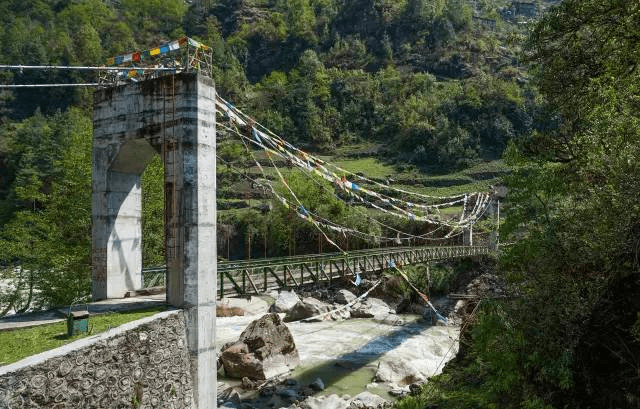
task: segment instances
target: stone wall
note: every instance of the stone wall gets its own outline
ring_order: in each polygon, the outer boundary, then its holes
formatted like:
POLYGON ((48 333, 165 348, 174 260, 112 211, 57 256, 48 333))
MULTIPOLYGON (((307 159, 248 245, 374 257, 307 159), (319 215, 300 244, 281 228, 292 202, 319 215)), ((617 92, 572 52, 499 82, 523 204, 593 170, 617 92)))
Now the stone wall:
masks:
POLYGON ((129 323, 95 336, 82 339, 56 349, 39 354, 0 368, 0 408, 192 408, 193 394, 189 358, 185 333, 185 319, 182 311, 176 310, 159 313, 153 316, 129 323))

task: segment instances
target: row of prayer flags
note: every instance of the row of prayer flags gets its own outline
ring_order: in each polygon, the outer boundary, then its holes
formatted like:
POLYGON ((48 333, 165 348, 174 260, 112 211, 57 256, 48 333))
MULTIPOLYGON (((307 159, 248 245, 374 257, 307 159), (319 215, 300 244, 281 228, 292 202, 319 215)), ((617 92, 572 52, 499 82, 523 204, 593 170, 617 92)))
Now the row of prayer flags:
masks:
POLYGON ((108 59, 107 58, 106 65, 119 65, 127 63, 144 61, 151 57, 156 57, 160 55, 179 50, 183 45, 188 43, 189 45, 198 49, 208 50, 209 47, 199 42, 188 37, 182 37, 182 38, 160 46, 148 50, 115 56, 108 59))

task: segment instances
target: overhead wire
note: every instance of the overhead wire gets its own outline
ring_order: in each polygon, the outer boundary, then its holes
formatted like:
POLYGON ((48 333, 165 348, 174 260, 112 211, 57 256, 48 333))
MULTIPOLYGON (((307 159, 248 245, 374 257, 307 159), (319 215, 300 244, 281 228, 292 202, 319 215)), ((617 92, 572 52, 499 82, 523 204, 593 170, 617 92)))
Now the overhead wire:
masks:
MULTIPOLYGON (((354 235, 359 235, 361 238, 366 237, 373 237, 375 242, 376 239, 387 241, 397 241, 398 238, 385 237, 376 235, 369 233, 364 233, 352 228, 345 227, 322 218, 317 215, 313 214, 311 215, 316 219, 322 219, 331 226, 330 230, 340 229, 339 232, 346 233, 350 233, 354 235)), ((408 237, 399 240, 421 239, 432 240, 444 240, 445 238, 430 238, 425 236, 434 233, 445 226, 445 224, 441 225, 433 231, 424 235, 419 236, 404 232, 387 225, 370 216, 366 215, 364 216, 385 227, 408 237)), ((235 133, 240 136, 245 148, 249 148, 244 140, 244 136, 236 130, 219 124, 222 128, 235 133)), ((261 171, 265 179, 267 179, 263 168, 250 150, 249 151, 252 158, 261 171)), ((272 193, 282 202, 289 206, 293 205, 278 194, 274 192, 272 193)), ((279 175, 282 175, 273 161, 272 160, 272 165, 277 171, 279 175)), ((451 235, 447 238, 454 237, 463 233, 461 232, 454 235, 451 235)), ((259 182, 247 177, 250 180, 254 183, 259 184, 259 182)), ((273 186, 269 185, 269 189, 273 190, 273 186)), ((222 158, 223 162, 227 163, 222 158)), ((246 177, 246 175, 241 176, 246 177)), ((307 212, 309 211, 305 208, 307 212)))
MULTIPOLYGON (((271 158, 269 157, 273 167, 275 168, 280 178, 283 183, 287 188, 302 210, 305 211, 304 207, 288 184, 285 180, 281 173, 271 158)), ((325 238, 329 243, 338 249, 341 253, 346 254, 346 251, 344 250, 326 235, 326 234, 317 224, 313 219, 308 219, 318 230, 325 238)), ((248 145, 245 143, 243 138, 241 138, 246 149, 256 163, 259 167, 265 177, 264 170, 259 163, 255 158, 248 145)), ((272 186, 270 187, 275 195, 276 193, 272 186)))
MULTIPOLYGON (((338 233, 349 234, 365 239, 369 239, 392 242, 397 241, 397 238, 393 237, 387 237, 370 233, 365 233, 353 228, 341 225, 323 217, 311 211, 307 210, 314 220, 322 222, 320 224, 338 233)), ((249 181, 253 184, 257 185, 263 188, 265 192, 269 192, 288 208, 295 208, 295 204, 278 194, 273 187, 268 183, 263 183, 244 174, 234 166, 219 156, 217 158, 224 163, 235 173, 249 181)), ((397 230, 400 233, 419 238, 421 236, 416 236, 397 230)), ((438 239, 431 239, 434 240, 443 240, 443 238, 438 239)))
MULTIPOLYGON (((461 198, 466 194, 462 194, 451 196, 439 196, 427 195, 415 192, 408 191, 390 186, 384 185, 378 182, 342 168, 332 163, 324 161, 301 150, 271 131, 266 127, 258 122, 224 99, 217 93, 217 97, 221 101, 218 105, 227 109, 226 113, 228 114, 228 110, 231 110, 245 118, 251 118, 254 124, 262 128, 266 132, 278 140, 284 145, 295 151, 314 159, 314 160, 324 164, 325 163, 334 168, 340 171, 366 181, 382 188, 395 190, 402 193, 424 198, 437 199, 452 199, 461 198)), ((246 121, 242 120, 241 124, 246 125, 246 121)))
MULTIPOLYGON (((287 151, 280 145, 272 145, 274 149, 266 147, 257 133, 262 134, 262 138, 267 141, 270 141, 264 134, 258 131, 252 125, 252 131, 256 140, 240 135, 242 138, 246 138, 266 151, 290 160, 301 168, 310 172, 313 172, 334 183, 351 195, 370 206, 389 213, 394 214, 393 212, 384 209, 366 200, 354 192, 354 190, 360 190, 365 193, 371 194, 377 198, 382 200, 395 210, 401 213, 400 217, 406 216, 411 219, 416 219, 437 224, 443 223, 442 221, 438 221, 427 217, 420 217, 407 210, 397 207, 391 202, 403 200, 392 198, 386 198, 376 192, 369 191, 365 189, 349 189, 358 186, 342 179, 342 184, 340 180, 335 174, 331 174, 321 165, 315 164, 325 171, 321 172, 311 166, 307 161, 306 163, 287 151)), ((231 119, 243 126, 247 126, 251 118, 246 121, 230 115, 228 110, 223 112, 231 119)), ((421 206, 425 208, 434 208, 452 205, 465 199, 464 198, 448 203, 442 203, 434 205, 421 206)), ((412 203, 406 202, 407 207, 420 206, 412 203)), ((305 152, 305 157, 310 157, 305 152)), ((471 216, 476 216, 473 212, 471 216)), ((451 225, 451 223, 445 223, 446 224, 451 225)))
MULTIPOLYGON (((262 149, 281 181, 295 202, 296 213, 303 218, 307 218, 324 236, 332 244, 343 251, 336 243, 330 240, 316 219, 318 215, 310 214, 288 183, 273 160, 273 154, 304 170, 313 182, 320 184, 313 175, 319 175, 342 189, 346 194, 371 207, 396 216, 438 225, 452 227, 451 231, 443 238, 430 238, 425 236, 434 234, 435 230, 424 235, 418 236, 391 228, 399 235, 407 236, 404 240, 419 239, 429 239, 433 240, 448 239, 463 233, 463 228, 473 224, 486 210, 486 206, 490 203, 488 195, 476 192, 447 197, 424 195, 422 197, 442 199, 456 199, 450 202, 425 205, 409 202, 365 189, 360 189, 355 183, 347 181, 344 175, 341 180, 335 173, 331 173, 325 168, 324 164, 356 176, 361 180, 365 180, 385 188, 389 187, 360 175, 355 174, 304 152, 280 137, 235 107, 218 95, 216 95, 216 104, 219 113, 225 116, 234 127, 222 127, 237 135, 266 180, 266 174, 247 142, 262 149), (457 223, 452 223, 416 215, 408 210, 395 206, 392 202, 401 202, 409 208, 416 207, 431 209, 463 203, 462 213, 457 223), (400 213, 385 209, 365 199, 354 191, 362 191, 382 200, 390 207, 400 213), (253 138, 249 137, 238 131, 236 125, 242 126, 251 130, 253 138), (475 196, 473 209, 466 218, 469 198, 475 196), (301 159, 291 151, 300 153, 301 159), (260 131, 256 127, 263 128, 264 132, 260 131), (315 166, 311 165, 311 159, 315 166)), ((403 240, 398 238, 387 238, 343 227, 338 227, 329 220, 322 220, 325 228, 334 229, 351 234, 357 237, 373 237, 374 241, 385 240, 403 240)), ((287 207, 292 204, 275 192, 273 187, 269 182, 269 187, 274 195, 287 207)), ((364 215, 384 227, 390 228, 369 215, 364 215)), ((412 194, 401 189, 395 191, 412 194)), ((366 213, 358 209, 359 214, 366 213)), ((338 196, 342 200, 347 200, 338 196)))
POLYGON ((0 84, 0 88, 11 88, 9 89, 18 88, 49 88, 54 87, 52 88, 59 87, 98 87, 106 85, 102 83, 50 83, 48 84, 0 84))
MULTIPOLYGON (((422 221, 434 224, 443 224, 452 227, 456 227, 456 224, 439 220, 432 219, 425 216, 417 216, 413 213, 392 204, 388 203, 394 210, 400 213, 385 209, 367 200, 350 190, 345 188, 344 184, 337 181, 335 177, 329 176, 324 173, 318 171, 313 173, 319 175, 335 184, 344 190, 350 195, 364 203, 368 204, 369 206, 398 217, 403 218, 408 218, 412 220, 422 221)), ((299 167, 310 173, 314 170, 309 166, 299 165, 299 159, 295 157, 287 156, 284 152, 267 147, 258 137, 257 140, 249 138, 238 131, 230 128, 226 128, 245 140, 263 149, 266 153, 271 162, 271 155, 276 155, 284 159, 291 159, 293 163, 297 163, 299 167)), ((475 218, 477 209, 470 216, 462 221, 467 222, 475 218)), ((437 205, 442 206, 443 204, 437 205)))
MULTIPOLYGON (((49 70, 53 69, 60 70, 68 70, 91 71, 128 71, 130 67, 118 67, 96 66, 77 66, 55 65, 0 65, 0 69, 32 70, 49 70)), ((176 68, 162 67, 135 67, 136 70, 153 71, 176 71, 176 68)))
MULTIPOLYGON (((407 236, 407 238, 401 240, 419 239, 436 240, 442 240, 442 238, 429 238, 428 236, 436 233, 436 232, 445 226, 441 225, 432 231, 422 235, 416 235, 398 230, 381 222, 375 218, 368 215, 359 208, 358 207, 354 207, 361 215, 378 224, 397 233, 407 236)), ((264 170, 259 162, 247 146, 244 138, 240 138, 243 144, 262 173, 265 176, 264 170)), ((373 235, 373 237, 396 242, 397 238, 386 238, 373 235)), ((232 131, 238 135, 242 136, 237 130, 233 130, 227 127, 223 126, 226 130, 232 131)), ((312 177, 310 179, 320 186, 325 187, 318 181, 312 177)), ((333 195, 339 199, 341 199, 338 195, 333 195)), ((367 234, 366 232, 361 234, 367 234)))
MULTIPOLYGON (((80 71, 98 71, 121 72, 127 72, 131 69, 127 67, 86 66, 49 65, 18 65, 0 64, 0 69, 24 71, 22 70, 57 70, 80 71)), ((0 88, 7 89, 36 88, 80 87, 103 87, 111 83, 98 82, 96 83, 53 83, 31 84, 0 84, 0 88)), ((176 72, 176 68, 160 67, 136 67, 136 70, 150 71, 155 72, 176 72)))
MULTIPOLYGON (((389 237, 385 237, 359 231, 359 230, 341 225, 323 217, 312 211, 305 209, 308 214, 316 221, 321 221, 321 224, 326 224, 327 228, 336 232, 345 234, 360 235, 361 238, 365 237, 369 237, 387 241, 395 241, 397 238, 389 237)), ((288 200, 284 197, 276 192, 272 185, 263 183, 244 174, 241 171, 219 156, 216 157, 224 163, 235 173, 256 185, 263 187, 264 190, 269 192, 288 208, 296 209, 296 204, 288 200)), ((342 248, 340 252, 344 252, 342 248)))

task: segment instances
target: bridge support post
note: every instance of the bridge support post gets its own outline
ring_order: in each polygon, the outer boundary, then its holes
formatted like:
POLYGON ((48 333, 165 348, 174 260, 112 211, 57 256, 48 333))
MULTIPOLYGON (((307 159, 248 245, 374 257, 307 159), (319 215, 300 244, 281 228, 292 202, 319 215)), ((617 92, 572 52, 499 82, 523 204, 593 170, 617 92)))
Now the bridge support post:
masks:
POLYGON ((212 80, 190 73, 185 73, 98 91, 94 96, 93 233, 93 299, 124 297, 125 291, 140 288, 141 254, 141 218, 140 176, 149 160, 157 153, 162 153, 165 167, 165 247, 167 263, 167 303, 185 310, 186 334, 191 364, 194 406, 199 409, 216 408, 217 360, 215 349, 216 275, 217 266, 216 243, 216 152, 215 89, 212 80), (123 273, 133 278, 123 281, 123 273))
POLYGON ((469 226, 463 229, 463 245, 466 246, 473 246, 473 225, 469 225, 469 226))
POLYGON ((492 214, 495 227, 495 230, 490 233, 489 242, 488 246, 491 251, 497 251, 499 246, 499 226, 500 220, 499 207, 500 203, 498 199, 491 205, 490 212, 492 214))

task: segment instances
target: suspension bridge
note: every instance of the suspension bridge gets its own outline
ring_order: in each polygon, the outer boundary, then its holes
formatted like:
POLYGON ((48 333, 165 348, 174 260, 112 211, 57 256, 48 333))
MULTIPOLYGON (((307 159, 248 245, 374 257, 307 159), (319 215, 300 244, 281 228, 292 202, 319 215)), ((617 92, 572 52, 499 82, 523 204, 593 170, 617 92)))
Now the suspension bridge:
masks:
POLYGON ((211 408, 216 406, 216 355, 214 343, 217 297, 256 294, 272 289, 300 287, 307 284, 347 279, 357 285, 363 275, 393 269, 436 310, 425 295, 411 283, 400 267, 406 265, 487 254, 498 249, 497 230, 486 241, 478 241, 473 229, 481 219, 492 214, 495 226, 499 220, 499 190, 478 191, 446 196, 429 194, 399 184, 387 183, 351 171, 295 146, 219 95, 211 78, 212 53, 210 48, 195 40, 184 37, 151 49, 112 57, 99 67, 32 66, 0 65, 0 69, 21 70, 78 70, 98 73, 98 81, 73 84, 0 84, 1 88, 78 86, 99 88, 94 95, 93 129, 92 216, 92 295, 94 300, 124 297, 128 291, 165 284, 167 303, 184 310, 187 343, 190 356, 194 403, 200 408, 211 408), (224 162, 233 171, 270 196, 274 205, 283 207, 289 215, 315 231, 336 252, 299 256, 218 262, 217 258, 216 161, 224 162), (141 175, 150 159, 161 154, 164 166, 164 225, 166 267, 142 270, 141 175), (337 217, 310 202, 298 187, 290 183, 288 176, 294 170, 333 199, 348 203, 348 217, 337 217), (251 175, 217 155, 218 136, 239 143, 253 163, 251 175), (348 237, 355 237, 374 248, 353 251, 348 245, 348 237), (411 243, 432 243, 419 246, 411 243), (283 162, 289 169, 281 170, 283 162))
MULTIPOLYGON (((348 257, 339 252, 312 255, 218 262, 217 266, 218 284, 218 297, 256 295, 277 289, 295 289, 307 284, 330 283, 336 280, 346 279, 353 281, 357 275, 365 276, 371 273, 381 273, 392 266, 401 266, 438 261, 455 258, 468 257, 490 254, 490 248, 485 245, 480 246, 415 246, 370 249, 350 251, 348 257)), ((165 286, 166 266, 143 268, 143 288, 165 286)))

